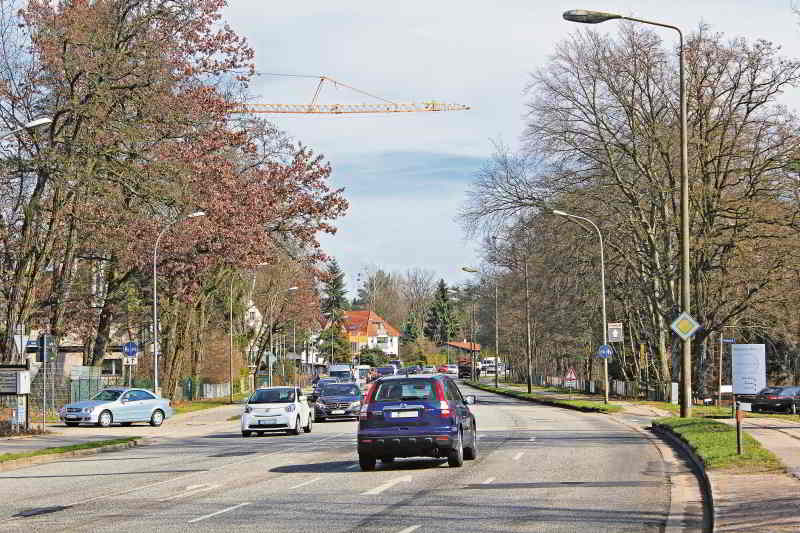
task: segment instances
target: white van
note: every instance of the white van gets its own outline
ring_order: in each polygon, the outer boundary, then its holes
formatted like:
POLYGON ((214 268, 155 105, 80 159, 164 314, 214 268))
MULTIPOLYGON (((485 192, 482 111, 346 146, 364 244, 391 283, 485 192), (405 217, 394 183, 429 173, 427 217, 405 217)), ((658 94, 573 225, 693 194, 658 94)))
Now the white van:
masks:
POLYGON ((329 367, 329 376, 338 379, 343 382, 355 381, 355 378, 352 366, 347 364, 334 364, 329 367))

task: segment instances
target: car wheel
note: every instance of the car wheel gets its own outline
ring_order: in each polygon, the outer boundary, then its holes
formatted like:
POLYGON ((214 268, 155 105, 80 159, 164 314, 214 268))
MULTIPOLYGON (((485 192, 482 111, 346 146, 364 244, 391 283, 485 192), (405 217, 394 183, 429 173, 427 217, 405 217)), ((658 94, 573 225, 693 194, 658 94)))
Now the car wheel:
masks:
POLYGON ((478 456, 479 451, 478 450, 478 441, 477 434, 473 432, 474 440, 472 446, 464 448, 463 455, 464 453, 464 459, 469 460, 475 460, 478 456))
POLYGON ((463 437, 460 431, 459 432, 457 440, 454 442, 453 447, 448 454, 448 463, 450 467, 462 467, 464 460, 463 437))
POLYGON ((395 461, 395 457, 389 456, 385 457, 383 457, 380 459, 382 463, 392 463, 395 461))
POLYGON ((250 431, 242 430, 241 433, 243 438, 247 438, 251 436, 251 432, 250 431))
POLYGON ((294 428, 289 430, 289 433, 293 435, 299 435, 301 430, 301 421, 299 415, 296 419, 294 428))
POLYGON ((99 415, 97 425, 103 427, 108 427, 113 423, 113 418, 111 412, 107 410, 105 410, 99 415))
POLYGON ((307 425, 303 428, 305 433, 310 433, 312 430, 313 417, 310 413, 307 421, 307 425))
POLYGON ((65 422, 65 425, 69 427, 77 427, 79 424, 79 422, 65 422))
POLYGON ((375 470, 376 466, 376 458, 371 456, 363 455, 359 454, 359 464, 362 471, 371 471, 375 470))
POLYGON ((160 426, 164 420, 164 413, 160 409, 156 409, 152 414, 149 422, 151 426, 156 427, 160 426))

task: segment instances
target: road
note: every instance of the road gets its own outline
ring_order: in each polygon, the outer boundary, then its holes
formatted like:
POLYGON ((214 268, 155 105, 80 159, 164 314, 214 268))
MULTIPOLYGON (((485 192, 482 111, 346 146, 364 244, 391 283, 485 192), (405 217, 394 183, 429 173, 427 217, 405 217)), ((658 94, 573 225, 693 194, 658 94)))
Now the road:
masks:
POLYGON ((480 457, 461 468, 449 468, 445 461, 405 459, 365 473, 358 469, 355 451, 355 421, 316 423, 311 434, 241 438, 237 422, 215 423, 204 433, 178 438, 165 435, 142 447, 25 468, 0 474, 0 531, 103 531, 124 532, 193 530, 208 531, 257 531, 345 532, 370 531, 401 533, 432 531, 490 532, 541 531, 643 532, 662 531, 670 508, 669 466, 656 446, 642 434, 606 416, 539 406, 460 386, 464 392, 477 394, 480 403, 474 406, 480 438, 480 457))

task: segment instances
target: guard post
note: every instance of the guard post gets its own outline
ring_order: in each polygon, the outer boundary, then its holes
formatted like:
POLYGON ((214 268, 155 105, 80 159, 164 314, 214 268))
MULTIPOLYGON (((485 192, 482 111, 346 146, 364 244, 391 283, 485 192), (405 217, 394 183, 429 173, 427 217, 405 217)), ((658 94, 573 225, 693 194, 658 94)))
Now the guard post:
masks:
POLYGON ((742 456, 743 450, 743 446, 742 423, 744 416, 744 412, 740 408, 740 402, 735 402, 736 424, 737 446, 737 454, 742 456))

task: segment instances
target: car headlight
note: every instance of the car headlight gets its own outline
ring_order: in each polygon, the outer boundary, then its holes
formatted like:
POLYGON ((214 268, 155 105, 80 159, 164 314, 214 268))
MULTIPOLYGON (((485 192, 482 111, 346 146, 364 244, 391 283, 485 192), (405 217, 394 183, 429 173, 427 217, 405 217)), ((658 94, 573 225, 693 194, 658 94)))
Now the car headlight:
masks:
POLYGON ((354 401, 350 403, 350 407, 356 407, 360 406, 361 402, 362 401, 354 401))
POLYGON ((252 409, 250 405, 246 405, 244 409, 244 413, 251 413, 252 411, 252 409))
POLYGON ((326 404, 322 401, 317 401, 314 405, 322 408, 325 408, 326 406, 326 404))
POLYGON ((290 413, 294 411, 295 410, 295 406, 294 404, 290 404, 285 408, 286 412, 290 413))
POLYGON ((92 412, 94 408, 92 407, 86 407, 82 409, 82 412, 86 413, 90 413, 92 412))

